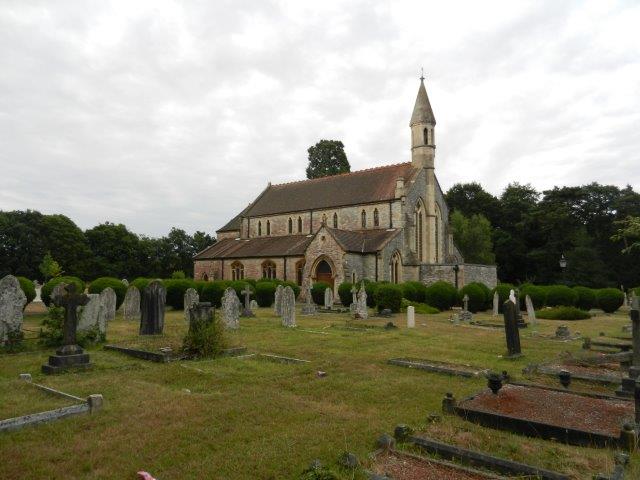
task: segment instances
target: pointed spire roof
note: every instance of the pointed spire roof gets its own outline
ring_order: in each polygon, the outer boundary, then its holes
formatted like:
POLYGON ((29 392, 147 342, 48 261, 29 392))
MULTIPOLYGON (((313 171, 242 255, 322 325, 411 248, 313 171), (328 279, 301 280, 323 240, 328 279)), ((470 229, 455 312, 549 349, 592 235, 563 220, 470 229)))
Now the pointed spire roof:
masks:
POLYGON ((424 77, 420 77, 421 81, 415 104, 410 123, 410 127, 415 124, 426 123, 436 124, 436 122, 428 97, 424 83, 424 77))

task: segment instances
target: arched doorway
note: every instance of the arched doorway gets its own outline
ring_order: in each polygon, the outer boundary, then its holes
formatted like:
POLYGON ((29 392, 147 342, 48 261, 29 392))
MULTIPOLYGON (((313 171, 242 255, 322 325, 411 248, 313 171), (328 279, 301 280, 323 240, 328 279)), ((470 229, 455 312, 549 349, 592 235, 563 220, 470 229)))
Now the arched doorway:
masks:
POLYGON ((334 283, 334 275, 330 264, 324 259, 317 263, 315 270, 315 276, 317 282, 324 282, 329 284, 333 289, 334 283))

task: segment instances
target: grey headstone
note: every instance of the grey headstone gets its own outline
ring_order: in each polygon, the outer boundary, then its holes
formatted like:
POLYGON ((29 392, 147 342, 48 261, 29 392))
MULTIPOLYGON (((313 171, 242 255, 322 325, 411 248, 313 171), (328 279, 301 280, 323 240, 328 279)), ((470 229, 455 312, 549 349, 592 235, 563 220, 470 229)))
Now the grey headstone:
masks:
POLYGON ((197 291, 193 288, 189 288, 185 291, 184 298, 184 315, 185 321, 189 321, 190 316, 189 312, 189 308, 193 305, 199 303, 199 296, 197 291))
POLYGON ((79 316, 77 331, 80 333, 89 331, 97 327, 98 331, 102 334, 106 336, 107 321, 105 313, 105 307, 100 294, 86 294, 90 301, 85 305, 78 308, 79 316))
POLYGON ((136 286, 132 285, 127 290, 123 304, 123 315, 125 320, 135 320, 140 318, 140 292, 136 286))
POLYGON ((11 275, 7 275, 0 280, 0 344, 4 344, 7 340, 10 332, 20 332, 22 326, 23 316, 23 309, 27 302, 27 298, 21 288, 18 279, 11 275))
POLYGON ((120 281, 127 287, 129 287, 129 281, 125 278, 120 281))
POLYGON ((495 293, 494 291, 493 302, 493 316, 498 316, 499 314, 499 295, 497 291, 495 293))
POLYGON ((221 300, 222 310, 222 317, 225 327, 228 329, 234 330, 239 328, 240 302, 235 290, 229 287, 225 291, 221 300))
POLYGON ((467 312, 469 311, 468 308, 469 298, 468 294, 465 294, 463 298, 463 311, 467 312))
POLYGON ((284 288, 283 285, 278 285, 276 288, 275 294, 274 309, 274 314, 278 316, 282 315, 281 314, 282 296, 284 288))
POLYGON ((111 288, 107 286, 100 294, 101 301, 104 307, 104 316, 107 322, 111 321, 115 319, 116 309, 117 300, 115 291, 111 288))
POLYGON ((556 328, 555 336, 558 338, 565 339, 570 337, 570 333, 569 328, 565 325, 561 325, 556 328))
POLYGON ((357 309, 357 292, 358 294, 357 286, 354 284, 351 289, 352 297, 352 302, 350 305, 350 312, 352 313, 356 313, 357 309))
POLYGON ((333 291, 330 287, 325 289, 324 300, 324 308, 327 309, 331 309, 333 306, 334 299, 333 298, 333 291))
POLYGON ((244 297, 244 308, 241 315, 244 317, 254 317, 255 315, 251 309, 251 305, 250 296, 252 292, 249 284, 245 284, 245 286, 241 293, 244 297))
POLYGON ((195 328, 198 324, 207 325, 214 321, 214 313, 215 311, 210 302, 197 302, 190 305, 187 311, 187 320, 189 324, 189 329, 190 331, 195 328))
POLYGON ((147 285, 142 292, 141 307, 140 335, 153 335, 162 334, 164 325, 164 318, 166 298, 166 290, 163 284, 158 280, 154 280, 147 285))
POLYGON ((250 307, 252 311, 256 310, 260 307, 255 299, 250 301, 250 307))
POLYGON ((368 317, 367 299, 367 295, 364 282, 361 282, 361 286, 359 291, 357 295, 356 310, 356 314, 362 319, 367 319, 368 317))
POLYGON ((305 296, 306 298, 306 302, 302 309, 302 315, 314 315, 316 312, 316 307, 313 301, 311 290, 311 285, 307 283, 305 296))
POLYGON ((525 295, 525 302, 528 318, 531 323, 535 325, 537 322, 534 305, 533 304, 531 299, 529 295, 525 295))
POLYGON ((65 294, 65 288, 67 284, 64 282, 60 282, 54 286, 50 295, 50 304, 53 305, 54 303, 55 298, 62 296, 65 294))
POLYGON ((282 301, 282 325, 286 327, 296 327, 295 310, 295 295, 292 288, 288 286, 283 290, 282 301))

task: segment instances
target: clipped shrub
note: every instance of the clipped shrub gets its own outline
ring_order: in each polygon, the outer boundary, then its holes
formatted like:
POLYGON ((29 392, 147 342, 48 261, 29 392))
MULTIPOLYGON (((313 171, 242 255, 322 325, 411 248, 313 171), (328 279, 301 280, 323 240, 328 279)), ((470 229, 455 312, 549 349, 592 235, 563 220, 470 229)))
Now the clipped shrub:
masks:
POLYGON ((552 285, 547 287, 546 288, 546 305, 550 307, 561 306, 575 306, 578 296, 578 295, 574 290, 567 286, 563 285, 552 285))
POLYGON ((546 290, 544 287, 531 284, 523 284, 520 289, 520 298, 521 308, 525 310, 526 306, 525 301, 526 295, 529 295, 533 304, 534 309, 540 309, 545 306, 546 302, 546 290))
POLYGON ((317 282, 312 284, 311 291, 312 299, 315 304, 320 305, 324 305, 324 297, 326 288, 331 288, 331 285, 325 282, 317 282))
POLYGON ((382 311, 384 309, 388 309, 395 313, 400 311, 403 295, 403 290, 399 285, 393 284, 383 284, 378 286, 375 292, 375 301, 378 311, 382 311))
POLYGON ((409 301, 403 298, 401 305, 401 311, 406 312, 408 306, 413 306, 415 310, 415 313, 426 314, 434 314, 439 313, 439 310, 436 308, 424 303, 414 302, 409 301))
POLYGON ((221 300, 224 294, 224 292, 229 286, 230 282, 226 281, 215 281, 211 282, 205 282, 200 292, 200 300, 203 302, 209 302, 217 308, 221 308, 221 300))
POLYGON ((352 303, 352 295, 351 290, 354 285, 350 282, 344 282, 339 285, 338 290, 338 295, 340 299, 342 305, 346 307, 352 303))
POLYGON ((416 291, 416 297, 415 302, 421 303, 425 303, 427 286, 423 283, 418 281, 408 281, 410 282, 405 282, 405 284, 409 284, 413 286, 416 291))
MULTIPOLYGON (((375 307, 375 293, 380 283, 365 279, 364 278, 365 291, 367 295, 367 307, 375 307)), ((362 282, 356 285, 359 292, 362 282)))
POLYGON ((301 289, 299 285, 292 281, 285 281, 280 283, 285 287, 287 286, 291 287, 294 292, 294 295, 296 299, 300 293, 301 289))
POLYGON ((120 307, 124 300, 127 290, 127 286, 119 279, 111 277, 100 277, 91 282, 88 289, 89 293, 98 294, 109 287, 113 289, 116 295, 116 310, 120 307))
POLYGON ((178 271, 176 271, 172 272, 171 277, 171 279, 186 279, 186 275, 184 271, 180 270, 178 271))
POLYGON ((479 285, 475 282, 466 285, 461 289, 459 290, 458 297, 459 301, 462 303, 465 295, 467 295, 469 300, 468 303, 468 310, 474 313, 484 310, 486 305, 486 299, 485 292, 479 285))
POLYGON ((483 307, 479 310, 486 310, 491 308, 492 306, 492 290, 482 282, 472 282, 468 285, 477 285, 483 292, 485 299, 485 303, 483 307))
POLYGON ((135 286, 140 291, 141 291, 153 280, 149 278, 139 277, 131 282, 130 281, 130 286, 135 286))
POLYGON ((577 286, 573 288, 577 295, 576 305, 579 309, 583 310, 588 311, 596 306, 596 291, 590 288, 581 286, 577 286))
POLYGON ((25 307, 34 300, 36 296, 36 292, 34 283, 30 280, 25 277, 18 276, 20 277, 16 277, 20 284, 20 286, 27 299, 27 304, 26 302, 25 307))
POLYGON ((275 299, 276 284, 274 282, 266 281, 257 282, 255 289, 255 297, 257 302, 260 307, 270 307, 274 303, 275 299))
POLYGON ((182 310, 184 307, 184 295, 187 289, 196 287, 193 280, 181 279, 167 279, 163 281, 166 291, 166 304, 176 310, 182 310))
POLYGON ((46 306, 50 306, 51 300, 50 296, 55 286, 60 283, 64 283, 68 284, 75 283, 77 292, 83 292, 85 288, 85 284, 80 278, 72 276, 60 276, 52 279, 45 283, 42 288, 41 295, 43 301, 46 306))
POLYGON ((200 296, 201 296, 205 285, 211 282, 203 280, 197 280, 195 281, 194 282, 194 287, 200 296))
POLYGON ((613 313, 622 306, 624 300, 624 296, 623 292, 615 288, 605 288, 597 290, 596 294, 597 306, 605 312, 608 313, 613 313))
POLYGON ((536 312, 536 317, 541 319, 562 320, 581 320, 590 318, 589 312, 580 309, 572 306, 559 306, 555 307, 545 308, 536 312))
POLYGON ((444 281, 438 281, 427 287, 425 293, 425 300, 427 304, 432 306, 441 311, 449 310, 456 302, 457 298, 457 289, 451 284, 444 281))
POLYGON ((199 358, 214 357, 220 354, 225 346, 224 335, 224 327, 219 315, 210 322, 203 320, 191 323, 187 334, 183 340, 183 351, 188 354, 199 358))

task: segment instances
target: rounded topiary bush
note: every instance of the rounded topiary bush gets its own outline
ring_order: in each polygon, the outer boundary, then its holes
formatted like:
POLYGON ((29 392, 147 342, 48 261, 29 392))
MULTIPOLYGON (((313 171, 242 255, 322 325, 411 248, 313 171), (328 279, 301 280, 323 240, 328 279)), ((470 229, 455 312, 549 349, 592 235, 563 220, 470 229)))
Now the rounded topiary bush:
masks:
POLYGON ((596 296, 597 306, 605 312, 608 313, 612 313, 622 306, 624 300, 624 296, 623 292, 615 288, 605 288, 597 290, 596 296))
POLYGON ((325 282, 317 282, 312 284, 311 293, 313 302, 318 305, 324 305, 324 297, 326 288, 331 288, 331 285, 325 282))
POLYGON ((85 284, 80 278, 72 276, 62 276, 60 277, 56 277, 46 282, 42 288, 41 295, 42 299, 46 306, 50 306, 51 300, 50 296, 55 286, 60 283, 64 283, 69 284, 74 283, 76 286, 76 291, 80 293, 84 292, 85 284))
POLYGON ((119 279, 112 277, 100 277, 91 282, 88 288, 89 293, 98 294, 107 288, 112 288, 116 295, 116 310, 120 307, 124 300, 126 294, 127 286, 119 279))
MULTIPOLYGON (((365 291, 367 295, 367 307, 375 307, 375 293, 380 283, 364 279, 364 283, 365 287, 365 291)), ((360 284, 357 284, 358 292, 360 289, 360 284)))
POLYGON ((467 295, 469 300, 468 303, 468 310, 474 313, 481 311, 485 309, 486 302, 485 291, 476 283, 471 283, 464 286, 459 292, 458 297, 461 304, 465 295, 467 295))
POLYGON ((526 308, 526 302, 525 304, 526 295, 529 295, 533 304, 534 309, 539 309, 543 307, 546 303, 546 290, 544 287, 531 284, 523 284, 520 289, 520 298, 521 308, 526 308))
POLYGON ((349 306, 352 302, 352 295, 351 291, 353 284, 349 282, 344 282, 339 285, 338 290, 338 295, 343 306, 349 306))
POLYGON ((411 302, 403 298, 401 306, 401 311, 406 312, 408 306, 413 306, 415 310, 415 313, 426 314, 434 314, 439 313, 438 309, 424 303, 415 302, 411 302))
POLYGON ((571 288, 564 285, 551 285, 546 288, 546 305, 550 307, 561 306, 575 306, 578 296, 578 294, 571 288))
POLYGON ((457 298, 457 289, 451 284, 444 281, 439 281, 427 286, 425 293, 425 303, 434 307, 441 311, 449 310, 456 302, 457 298))
POLYGON ((276 284, 273 282, 265 281, 257 282, 255 289, 255 297, 257 302, 260 307, 270 307, 274 302, 275 298, 276 284))
POLYGON ((167 279, 163 280, 166 291, 166 304, 170 306, 175 310, 182 310, 184 307, 184 295, 187 290, 196 286, 193 280, 181 279, 167 279))
POLYGON ((153 280, 149 278, 139 277, 128 284, 131 286, 135 286, 140 292, 153 280))
POLYGON ((468 285, 475 285, 479 287, 483 292, 485 300, 484 304, 480 310, 486 310, 492 307, 492 290, 482 282, 472 282, 468 285))
POLYGON ((399 285, 391 284, 383 284, 378 286, 375 292, 375 301, 378 311, 382 311, 384 309, 388 309, 394 312, 399 312, 402 304, 403 290, 399 285))
POLYGON ((577 293, 576 307, 582 310, 588 311, 596 306, 596 291, 590 288, 581 286, 577 286, 572 288, 577 293))
POLYGON ((413 302, 417 302, 418 293, 414 285, 413 286, 410 282, 406 282, 399 285, 402 293, 402 297, 408 300, 413 302))
POLYGON ((20 277, 16 277, 20 284, 20 286, 27 299, 27 304, 26 302, 25 307, 34 300, 36 296, 36 292, 34 283, 30 280, 25 277, 18 276, 20 277))
POLYGON ((205 282, 200 293, 200 300, 203 302, 209 302, 217 308, 221 308, 221 300, 224 294, 224 292, 229 286, 230 282, 224 281, 214 281, 210 282, 205 282))
POLYGON ((591 318, 589 312, 570 306, 557 306, 559 307, 546 308, 536 312, 536 317, 543 319, 560 320, 578 320, 591 318))

